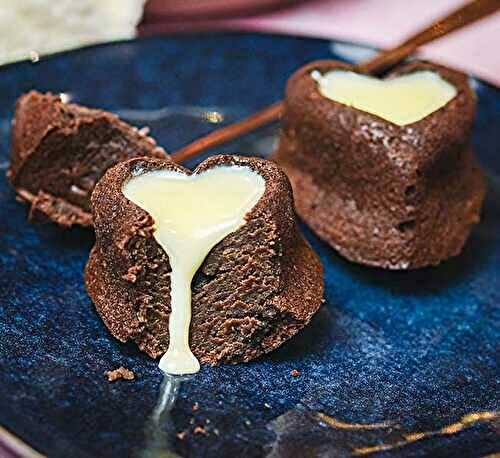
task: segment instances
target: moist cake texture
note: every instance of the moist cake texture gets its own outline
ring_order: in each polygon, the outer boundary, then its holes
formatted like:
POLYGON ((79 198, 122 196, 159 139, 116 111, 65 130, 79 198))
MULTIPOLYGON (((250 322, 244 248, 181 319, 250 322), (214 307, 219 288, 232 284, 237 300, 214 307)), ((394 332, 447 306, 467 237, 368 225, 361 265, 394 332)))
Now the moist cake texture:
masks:
MULTIPOLYGON (((192 284, 192 312, 190 332, 190 346, 195 356, 204 364, 237 363, 251 360, 278 347, 307 324, 321 305, 323 297, 322 264, 298 229, 294 212, 291 186, 284 173, 273 163, 259 159, 230 156, 215 156, 203 162, 193 173, 201 173, 214 167, 235 165, 249 167, 263 177, 266 183, 264 194, 246 217, 245 224, 226 237, 211 250, 194 277, 192 284)), ((92 196, 92 208, 96 234, 96 242, 85 270, 86 286, 98 312, 111 333, 122 342, 134 340, 141 350, 155 358, 164 354, 169 344, 168 322, 170 311, 170 266, 168 257, 153 237, 155 228, 153 217, 123 196, 123 186, 131 176, 154 170, 169 170, 189 174, 189 170, 168 161, 148 158, 138 158, 121 163, 109 170, 99 182, 92 196)))
POLYGON ((90 197, 96 183, 108 168, 124 160, 139 156, 166 158, 166 154, 146 132, 129 125, 110 113, 100 110, 86 108, 77 104, 63 103, 59 96, 32 91, 18 98, 12 128, 11 155, 7 178, 16 191, 19 197, 31 205, 30 220, 39 222, 51 221, 64 227, 69 227, 73 225, 91 226, 90 197))

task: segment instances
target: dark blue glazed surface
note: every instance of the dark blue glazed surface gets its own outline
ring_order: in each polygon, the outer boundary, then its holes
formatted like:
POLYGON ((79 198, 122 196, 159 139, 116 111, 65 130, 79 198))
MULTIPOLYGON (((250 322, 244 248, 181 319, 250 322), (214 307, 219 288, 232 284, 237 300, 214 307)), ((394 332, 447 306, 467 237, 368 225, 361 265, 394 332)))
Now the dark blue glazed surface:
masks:
MULTIPOLYGON (((500 91, 477 82, 480 106, 473 140, 490 180, 483 220, 475 230, 463 254, 437 268, 405 273, 380 271, 347 263, 305 229, 305 233, 325 265, 326 303, 307 329, 275 353, 246 365, 204 369, 194 377, 180 383, 178 397, 170 413, 152 414, 158 399, 162 377, 155 363, 131 345, 115 342, 97 316, 83 286, 82 271, 93 240, 92 232, 78 229, 64 232, 53 226, 38 227, 26 223, 27 208, 17 202, 4 177, 8 159, 9 125, 16 97, 30 89, 68 93, 75 102, 117 111, 140 125, 149 124, 157 141, 171 151, 213 128, 202 113, 216 109, 230 122, 281 98, 286 80, 293 70, 310 60, 332 56, 328 41, 238 34, 151 39, 96 47, 43 59, 38 64, 24 63, 0 67, 0 424, 49 457, 173 456, 166 449, 181 456, 244 457, 376 456, 483 456, 500 451, 498 421, 492 413, 460 420, 466 414, 498 411, 500 294, 500 91), (108 383, 103 373, 122 365, 135 371, 137 381, 108 383), (420 440, 406 434, 435 431, 420 440), (352 424, 386 423, 366 429, 352 424), (193 434, 196 426, 204 426, 206 434, 193 434), (336 423, 317 414, 323 413, 343 423, 336 423), (300 370, 300 377, 291 377, 291 369, 300 370), (377 455, 373 445, 387 449, 377 455), (181 440, 175 434, 186 431, 181 440)), ((275 126, 218 150, 265 156, 271 150, 275 126)))

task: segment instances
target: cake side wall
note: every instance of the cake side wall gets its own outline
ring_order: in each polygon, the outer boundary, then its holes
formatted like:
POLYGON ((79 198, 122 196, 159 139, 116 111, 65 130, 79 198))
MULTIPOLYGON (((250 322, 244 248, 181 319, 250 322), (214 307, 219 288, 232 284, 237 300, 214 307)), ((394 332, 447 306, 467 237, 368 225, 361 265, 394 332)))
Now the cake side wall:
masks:
POLYGON ((458 252, 463 244, 470 229, 470 221, 479 211, 481 198, 474 198, 475 194, 483 194, 475 169, 464 170, 465 164, 470 162, 468 148, 469 136, 475 108, 475 98, 464 75, 427 64, 417 64, 401 69, 400 73, 433 68, 457 87, 458 95, 443 108, 412 125, 400 127, 369 114, 326 99, 319 93, 310 73, 313 69, 325 71, 335 68, 350 68, 345 65, 332 62, 321 62, 308 65, 294 74, 287 85, 282 132, 274 160, 285 169, 293 185, 298 213, 320 236, 347 257, 358 262, 392 268, 406 268, 435 263, 458 252), (448 196, 455 198, 449 185, 457 176, 466 181, 467 199, 474 201, 464 215, 448 212, 443 230, 441 209, 448 196), (423 238, 432 240, 441 230, 444 234, 454 223, 465 236, 455 237, 455 244, 444 243, 429 250, 435 254, 428 257, 418 252, 423 246, 414 242, 423 238), (439 187, 443 193, 436 192, 439 187))

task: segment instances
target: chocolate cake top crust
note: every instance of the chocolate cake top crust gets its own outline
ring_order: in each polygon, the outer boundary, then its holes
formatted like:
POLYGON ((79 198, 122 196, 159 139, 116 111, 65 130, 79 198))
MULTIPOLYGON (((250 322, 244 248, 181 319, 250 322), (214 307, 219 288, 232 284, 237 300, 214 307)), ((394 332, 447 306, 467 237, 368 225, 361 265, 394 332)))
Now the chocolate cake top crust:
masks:
MULTIPOLYGON (((276 165, 260 159, 231 156, 215 156, 202 163, 193 173, 198 173, 222 165, 236 165, 249 167, 261 175, 266 183, 264 194, 246 217, 246 223, 215 246, 204 260, 192 283, 192 316, 190 332, 190 346, 195 356, 205 364, 236 363, 249 360, 276 348, 307 324, 322 302, 323 292, 322 265, 297 228, 290 185, 285 175, 276 165)), ((86 267, 85 279, 88 292, 103 320, 114 336, 122 341, 133 340, 152 357, 161 356, 169 344, 168 321, 170 310, 170 266, 167 254, 161 249, 153 236, 154 222, 149 214, 124 197, 122 187, 131 176, 153 170, 164 169, 190 174, 189 170, 168 161, 146 158, 138 158, 119 164, 108 171, 97 185, 92 197, 92 205, 96 235, 96 243, 86 267)))
POLYGON ((86 108, 72 103, 63 103, 59 96, 32 91, 18 98, 12 129, 12 143, 10 163, 7 175, 8 179, 20 197, 31 204, 30 218, 38 221, 49 220, 66 227, 76 224, 89 227, 92 222, 90 211, 90 196, 97 181, 109 167, 129 158, 140 156, 167 158, 166 153, 145 132, 127 124, 114 115, 105 111, 86 108))
MULTIPOLYGON (((350 152, 351 156, 342 162, 342 173, 352 175, 366 166, 377 167, 372 155, 353 155, 356 146, 363 142, 364 149, 373 148, 380 159, 385 162, 385 153, 389 150, 397 156, 386 158, 393 163, 409 161, 423 173, 438 162, 448 160, 448 153, 468 142, 476 108, 476 97, 469 84, 467 76, 446 67, 426 62, 417 61, 398 67, 386 76, 387 80, 398 76, 426 70, 436 73, 457 89, 457 95, 444 106, 421 120, 411 124, 399 126, 377 116, 337 102, 325 97, 319 92, 317 83, 310 75, 315 70, 322 74, 334 70, 356 71, 352 65, 327 60, 313 62, 301 68, 289 79, 286 90, 284 126, 286 130, 287 122, 296 120, 291 118, 301 113, 304 117, 304 122, 314 122, 317 130, 316 140, 319 145, 335 134, 339 149, 350 152), (347 138, 346 131, 351 133, 347 138)), ((305 124, 301 129, 305 129, 309 126, 305 124)))
POLYGON ((310 76, 313 71, 324 73, 337 69, 354 71, 353 67, 336 61, 317 61, 300 68, 290 79, 287 85, 281 136, 279 146, 273 158, 285 171, 292 182, 297 210, 302 219, 324 240, 350 260, 364 264, 394 269, 410 269, 436 264, 459 253, 469 234, 472 225, 478 222, 485 191, 484 180, 469 147, 470 132, 475 113, 476 99, 465 75, 441 66, 423 62, 413 62, 396 68, 387 78, 424 70, 435 72, 456 88, 458 94, 444 106, 417 122, 400 126, 374 115, 326 98, 319 92, 317 82, 310 76))

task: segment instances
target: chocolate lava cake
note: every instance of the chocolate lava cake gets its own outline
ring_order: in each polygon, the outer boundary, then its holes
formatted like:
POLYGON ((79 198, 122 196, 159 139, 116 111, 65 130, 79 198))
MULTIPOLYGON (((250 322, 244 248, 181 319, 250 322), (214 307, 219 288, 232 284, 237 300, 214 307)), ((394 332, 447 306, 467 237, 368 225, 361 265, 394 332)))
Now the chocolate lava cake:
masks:
POLYGON ((442 107, 417 122, 401 126, 369 113, 324 97, 319 90, 312 72, 322 75, 332 70, 355 70, 350 66, 334 61, 318 61, 299 69, 288 81, 280 142, 273 158, 286 172, 293 186, 297 212, 317 235, 348 259, 358 263, 392 269, 412 269, 436 264, 460 253, 474 224, 478 223, 485 192, 485 182, 470 145, 470 133, 475 114, 476 99, 465 75, 441 66, 423 62, 413 62, 396 68, 387 78, 410 74, 419 71, 432 71, 456 88, 456 95, 442 107))
POLYGON ((167 158, 166 154, 144 130, 140 130, 127 124, 114 115, 101 110, 85 108, 76 104, 64 103, 59 96, 32 91, 18 98, 12 129, 12 143, 10 164, 7 174, 8 179, 21 199, 31 204, 30 220, 51 221, 66 227, 74 225, 91 226, 90 196, 96 183, 108 168, 124 160, 140 156, 167 158))
MULTIPOLYGON (((264 194, 248 214, 245 224, 213 247, 197 272, 192 283, 192 314, 190 330, 190 346, 195 356, 203 363, 212 365, 245 362, 275 349, 305 326, 321 305, 323 296, 323 272, 321 262, 298 229, 295 217, 291 186, 284 173, 273 163, 259 159, 233 156, 214 156, 205 161, 192 173, 201 173, 218 166, 247 166, 266 180, 264 194)), ((85 279, 87 290, 105 324, 116 338, 123 342, 132 340, 151 357, 158 357, 166 351, 169 343, 168 325, 170 310, 170 271, 169 258, 154 238, 155 222, 149 214, 126 198, 121 189, 132 176, 155 170, 167 170, 190 174, 189 170, 168 161, 148 158, 137 158, 119 164, 108 171, 96 186, 92 196, 92 204, 96 241, 85 270, 85 279)))

